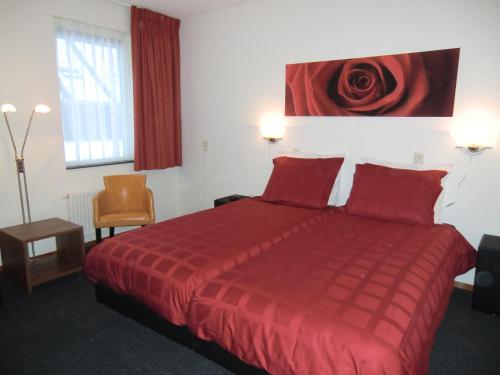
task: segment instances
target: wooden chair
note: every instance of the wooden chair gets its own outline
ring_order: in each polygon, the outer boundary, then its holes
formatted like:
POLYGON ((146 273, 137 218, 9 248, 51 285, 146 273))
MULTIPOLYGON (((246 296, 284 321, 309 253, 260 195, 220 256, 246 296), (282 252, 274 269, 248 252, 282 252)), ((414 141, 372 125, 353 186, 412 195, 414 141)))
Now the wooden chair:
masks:
POLYGON ((150 189, 146 187, 146 176, 138 174, 132 174, 128 175, 121 175, 107 176, 103 177, 105 189, 94 196, 93 201, 93 211, 94 223, 96 231, 96 243, 100 243, 102 239, 101 228, 109 228, 109 236, 114 237, 114 228, 126 226, 143 226, 154 223, 155 219, 154 202, 153 195, 150 189))

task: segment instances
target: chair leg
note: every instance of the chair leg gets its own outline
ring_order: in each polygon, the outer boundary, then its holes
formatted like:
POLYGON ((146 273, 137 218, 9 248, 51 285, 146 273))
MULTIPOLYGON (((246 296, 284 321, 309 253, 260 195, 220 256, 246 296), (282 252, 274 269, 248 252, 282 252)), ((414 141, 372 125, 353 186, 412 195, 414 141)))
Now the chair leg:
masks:
POLYGON ((109 235, 110 237, 114 237, 114 229, 115 229, 114 227, 110 227, 109 230, 109 235))
POLYGON ((96 244, 100 244, 98 243, 102 242, 101 228, 96 228, 95 232, 96 234, 96 244))

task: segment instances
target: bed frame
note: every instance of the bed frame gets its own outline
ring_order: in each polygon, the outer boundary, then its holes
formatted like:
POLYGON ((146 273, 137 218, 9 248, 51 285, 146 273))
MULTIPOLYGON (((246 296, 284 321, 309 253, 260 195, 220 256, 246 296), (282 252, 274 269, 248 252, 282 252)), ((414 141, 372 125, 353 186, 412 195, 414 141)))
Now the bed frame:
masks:
POLYGON ((205 341, 195 336, 188 330, 187 326, 177 326, 164 319, 137 300, 130 296, 117 293, 101 284, 95 284, 96 301, 125 316, 193 350, 233 372, 237 374, 246 375, 268 375, 266 371, 257 367, 247 364, 214 342, 205 341))

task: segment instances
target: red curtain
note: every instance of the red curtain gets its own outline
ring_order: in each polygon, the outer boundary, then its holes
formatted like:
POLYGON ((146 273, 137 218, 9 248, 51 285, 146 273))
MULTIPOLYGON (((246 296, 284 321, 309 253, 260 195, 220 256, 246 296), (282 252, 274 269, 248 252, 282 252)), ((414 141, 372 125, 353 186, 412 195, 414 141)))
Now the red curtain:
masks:
POLYGON ((181 136, 180 79, 180 57, 179 36, 180 20, 169 17, 165 15, 132 6, 131 19, 132 65, 134 94, 135 170, 162 169, 182 165, 181 136))

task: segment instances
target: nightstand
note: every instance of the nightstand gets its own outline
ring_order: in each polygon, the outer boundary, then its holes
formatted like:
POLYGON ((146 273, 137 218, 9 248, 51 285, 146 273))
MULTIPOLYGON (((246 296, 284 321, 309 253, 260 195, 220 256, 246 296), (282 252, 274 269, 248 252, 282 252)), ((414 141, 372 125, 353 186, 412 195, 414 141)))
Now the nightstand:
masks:
POLYGON ((0 229, 0 244, 4 275, 30 294, 34 286, 38 285, 69 274, 81 271, 83 267, 84 256, 83 235, 83 228, 79 225, 57 218, 53 218, 0 229), (57 250, 54 254, 43 255, 31 261, 28 256, 28 243, 51 237, 55 237, 57 250))
POLYGON ((491 235, 483 235, 478 248, 478 253, 477 264, 475 274, 472 304, 473 309, 493 314, 500 314, 500 237, 491 235))
POLYGON ((214 202, 214 207, 217 207, 225 204, 243 199, 251 198, 249 196, 234 194, 232 195, 220 198, 215 199, 214 202))

